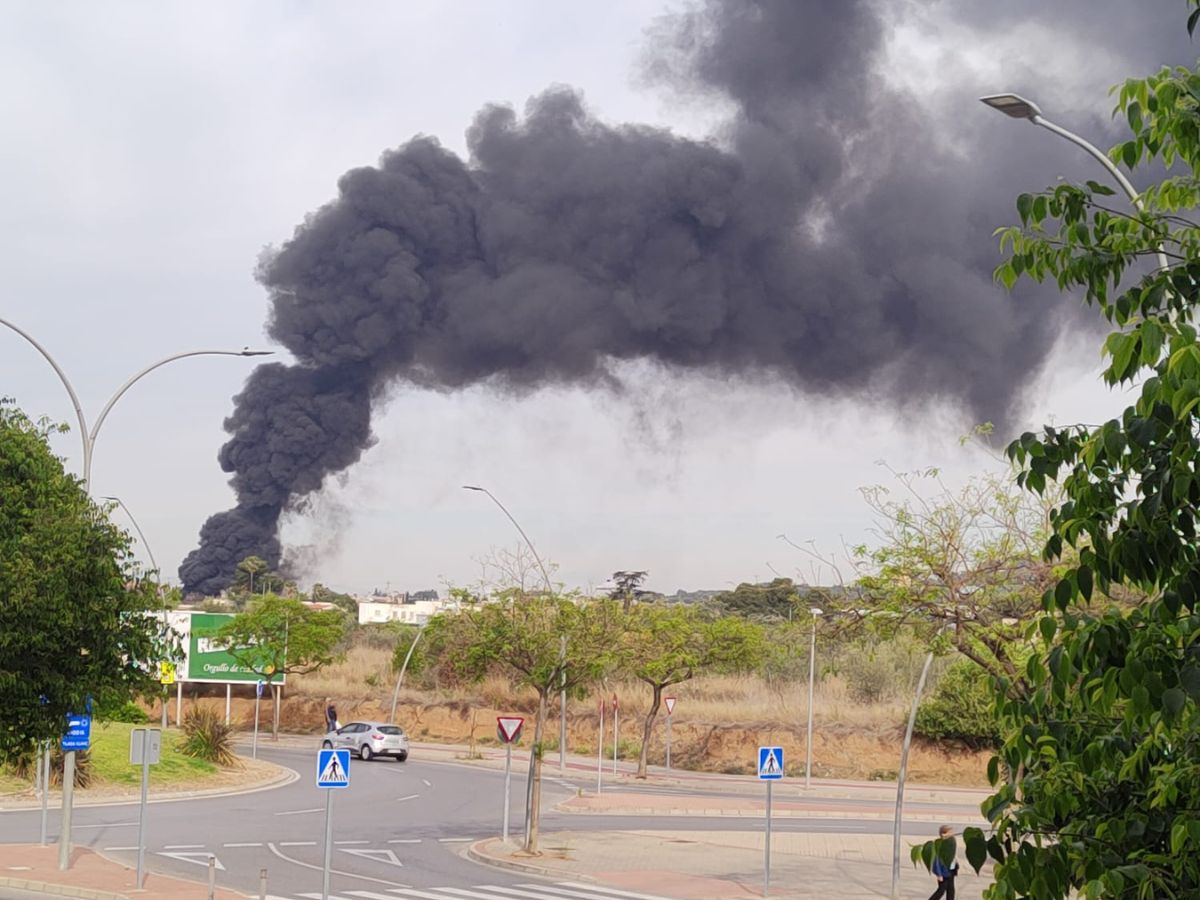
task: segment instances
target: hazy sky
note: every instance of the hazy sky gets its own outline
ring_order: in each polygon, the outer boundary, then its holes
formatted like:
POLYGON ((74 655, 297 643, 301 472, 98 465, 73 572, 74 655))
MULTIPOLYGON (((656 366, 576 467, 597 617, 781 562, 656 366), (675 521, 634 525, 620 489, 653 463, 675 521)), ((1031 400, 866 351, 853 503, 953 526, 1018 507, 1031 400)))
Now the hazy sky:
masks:
MULTIPOLYGON (((722 97, 669 90, 645 76, 650 25, 678 5, 648 1, 409 2, 0 4, 7 26, 0 35, 0 190, 0 314, 36 336, 65 368, 91 418, 127 376, 160 357, 183 350, 266 347, 267 292, 253 278, 259 253, 287 241, 305 217, 336 196, 339 176, 422 133, 466 156, 465 131, 485 103, 523 104, 555 83, 580 89, 593 116, 607 123, 644 123, 723 145, 731 106, 722 97)), ((895 386, 827 394, 763 377, 688 376, 636 360, 614 365, 621 389, 554 387, 518 396, 490 384, 443 392, 397 387, 375 407, 373 448, 283 527, 285 549, 308 545, 301 579, 359 591, 386 586, 413 589, 474 581, 489 549, 514 545, 517 536, 499 510, 461 484, 483 484, 506 504, 568 586, 599 586, 617 569, 646 569, 655 590, 712 588, 809 567, 777 534, 832 550, 868 536, 871 518, 856 489, 886 479, 878 459, 899 470, 938 465, 957 478, 993 464, 983 452, 958 445, 974 416, 939 398, 898 410, 895 386)), ((933 141, 962 167, 979 155, 978 190, 992 200, 1069 179, 1100 178, 1094 163, 1048 133, 989 111, 975 99, 988 89, 1034 91, 1048 114, 1106 144, 1113 139, 1106 88, 1122 78, 1193 58, 1183 30, 1184 3, 1158 0, 1144 22, 1127 2, 1015 4, 989 23, 990 3, 890 3, 874 65, 903 101, 913 140, 933 141)), ((221 425, 254 361, 209 357, 175 363, 146 377, 121 400, 103 427, 93 464, 93 494, 120 496, 137 517, 165 574, 172 579, 208 515, 233 505, 233 495, 215 457, 226 436, 221 425)), ((894 232, 952 230, 971 258, 920 259, 922 284, 953 302, 967 276, 974 286, 952 310, 963 322, 1006 318, 1005 303, 1045 302, 1048 365, 1023 393, 1012 424, 1102 419, 1124 405, 1095 380, 1099 340, 1062 321, 1074 302, 1042 294, 1017 299, 985 285, 994 254, 995 207, 965 198, 951 222, 897 191, 882 193, 875 223, 894 232)), ((0 328, 0 391, 26 410, 73 426, 53 444, 77 471, 81 453, 71 406, 48 364, 17 335, 0 328)), ((864 145, 853 158, 869 181, 874 149, 864 145)), ((829 3, 795 1, 811 9, 814 30, 829 3)), ((913 189, 937 194, 937 181, 919 180, 913 189)), ((826 199, 822 214, 837 222, 840 209, 826 199)))

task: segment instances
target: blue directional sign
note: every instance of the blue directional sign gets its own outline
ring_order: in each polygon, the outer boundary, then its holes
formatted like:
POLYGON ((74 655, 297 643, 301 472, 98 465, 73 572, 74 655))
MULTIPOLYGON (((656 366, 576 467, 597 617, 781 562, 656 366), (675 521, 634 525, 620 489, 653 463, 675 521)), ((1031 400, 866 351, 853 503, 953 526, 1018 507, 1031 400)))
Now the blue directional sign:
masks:
POLYGON ((345 788, 349 786, 349 769, 350 751, 346 749, 320 749, 318 756, 316 787, 321 788, 345 788))
POLYGON ((91 715, 81 715, 69 714, 67 718, 67 730, 62 740, 62 750, 67 751, 88 750, 90 745, 90 737, 91 715))
POLYGON ((759 747, 757 772, 759 780, 778 780, 783 778, 784 772, 784 752, 782 746, 764 746, 759 747))

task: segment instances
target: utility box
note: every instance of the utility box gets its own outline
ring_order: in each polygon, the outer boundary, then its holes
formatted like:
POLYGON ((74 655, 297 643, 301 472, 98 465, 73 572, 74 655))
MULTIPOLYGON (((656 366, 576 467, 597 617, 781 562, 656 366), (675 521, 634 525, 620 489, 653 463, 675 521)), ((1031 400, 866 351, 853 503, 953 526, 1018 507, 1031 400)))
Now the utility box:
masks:
POLYGON ((137 728, 131 731, 130 756, 130 763, 137 765, 147 764, 152 765, 160 762, 161 752, 161 740, 162 734, 160 729, 137 728))

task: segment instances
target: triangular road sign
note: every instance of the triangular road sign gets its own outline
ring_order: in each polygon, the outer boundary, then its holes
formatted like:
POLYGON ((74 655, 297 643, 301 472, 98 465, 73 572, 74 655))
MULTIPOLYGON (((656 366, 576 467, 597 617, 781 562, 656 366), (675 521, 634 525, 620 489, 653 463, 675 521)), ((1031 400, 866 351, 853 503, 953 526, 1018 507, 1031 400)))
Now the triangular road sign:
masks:
POLYGON ((190 852, 168 852, 160 851, 156 854, 205 867, 208 867, 210 856, 214 859, 216 869, 224 871, 225 867, 214 855, 204 851, 190 852))
POLYGON ((668 716, 672 714, 676 702, 676 698, 672 697, 664 697, 664 703, 665 703, 668 716))
POLYGON ((337 848, 342 851, 351 854, 398 867, 402 867, 403 863, 398 859, 393 851, 389 849, 371 849, 337 848))
POLYGON ((499 716, 497 719, 498 731, 501 738, 507 743, 511 743, 517 739, 521 731, 524 719, 517 716, 499 716))

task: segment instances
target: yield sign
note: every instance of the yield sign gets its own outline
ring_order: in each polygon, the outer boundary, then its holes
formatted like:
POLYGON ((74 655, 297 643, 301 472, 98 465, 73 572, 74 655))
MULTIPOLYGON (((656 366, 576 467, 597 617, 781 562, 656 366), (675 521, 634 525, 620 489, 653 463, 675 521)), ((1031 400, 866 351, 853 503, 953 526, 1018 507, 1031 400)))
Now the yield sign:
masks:
POLYGON ((371 849, 337 848, 341 851, 379 862, 396 866, 401 867, 403 866, 402 862, 398 859, 393 851, 389 849, 371 849))
POLYGON ((524 720, 523 717, 513 716, 497 716, 498 734, 505 743, 511 743, 515 741, 519 738, 524 720))
POLYGON ((676 702, 676 698, 672 697, 664 697, 664 703, 665 703, 668 716, 672 714, 676 702))
POLYGON ((224 871, 225 867, 214 855, 208 852, 166 852, 160 851, 156 854, 205 867, 208 866, 210 857, 214 860, 216 869, 224 871))

